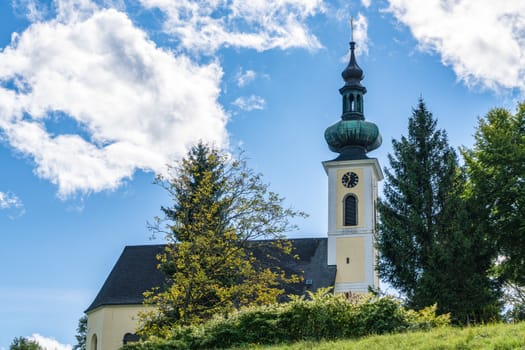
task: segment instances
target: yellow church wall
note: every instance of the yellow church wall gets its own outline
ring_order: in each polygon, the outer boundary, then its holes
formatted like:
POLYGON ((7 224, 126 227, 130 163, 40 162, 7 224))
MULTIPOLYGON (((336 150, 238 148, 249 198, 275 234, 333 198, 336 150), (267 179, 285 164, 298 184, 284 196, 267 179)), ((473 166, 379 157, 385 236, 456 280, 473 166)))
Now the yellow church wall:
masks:
POLYGON ((336 243, 336 258, 337 268, 336 283, 354 283, 365 282, 365 241, 364 237, 348 237, 344 238, 337 238, 336 243))
POLYGON ((357 174, 359 178, 358 184, 352 188, 348 188, 344 186, 341 181, 337 181, 336 198, 337 203, 336 214, 336 227, 339 229, 346 228, 348 227, 343 225, 343 219, 344 205, 343 205, 345 198, 348 194, 353 194, 357 197, 358 219, 357 225, 351 227, 360 228, 364 227, 365 223, 365 211, 363 207, 364 199, 364 186, 365 188, 364 180, 363 169, 359 168, 355 168, 353 169, 339 169, 337 172, 336 179, 341 179, 343 175, 347 172, 351 171, 357 174))
MULTIPOLYGON (((374 254, 373 255, 373 268, 374 284, 375 288, 379 288, 379 277, 377 272, 376 269, 378 258, 378 253, 377 249, 374 248, 373 250, 374 254)), ((374 243, 374 247, 375 247, 375 241, 374 243)))
POLYGON ((87 350, 118 350, 123 344, 123 338, 126 333, 135 333, 138 323, 137 316, 140 311, 146 310, 146 307, 141 305, 111 305, 100 307, 88 313, 87 334, 87 350))

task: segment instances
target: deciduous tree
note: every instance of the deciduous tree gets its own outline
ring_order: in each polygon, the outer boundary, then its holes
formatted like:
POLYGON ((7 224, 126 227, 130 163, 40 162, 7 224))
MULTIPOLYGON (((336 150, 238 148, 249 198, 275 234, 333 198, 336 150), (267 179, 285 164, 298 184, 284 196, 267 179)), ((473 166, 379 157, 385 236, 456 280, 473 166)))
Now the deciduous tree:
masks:
POLYGON ((24 337, 18 337, 14 339, 9 348, 11 350, 44 350, 36 341, 30 340, 24 337))
POLYGON ((283 291, 279 287, 281 283, 297 281, 297 276, 287 276, 277 267, 263 266, 247 248, 251 240, 270 239, 265 244, 272 245, 274 254, 290 253, 292 246, 285 240, 281 240, 282 234, 296 228, 289 219, 303 214, 294 210, 283 208, 283 198, 270 191, 260 176, 248 167, 245 158, 235 159, 221 151, 201 143, 191 149, 186 158, 169 168, 169 175, 157 177, 157 183, 169 193, 173 205, 162 207, 163 217, 157 219, 153 231, 164 233, 168 243, 165 253, 160 256, 159 266, 167 277, 166 289, 150 291, 146 295, 146 303, 156 305, 159 311, 142 314, 142 334, 158 334, 174 325, 186 325, 209 319, 213 314, 226 313, 241 306, 251 304, 266 304, 274 302, 283 291))
POLYGON ((475 143, 472 149, 463 151, 471 187, 471 193, 477 204, 479 225, 488 232, 492 241, 497 245, 500 255, 499 260, 498 271, 503 278, 519 285, 525 285, 525 104, 519 104, 515 115, 505 109, 497 108, 489 111, 487 115, 479 120, 475 136, 475 143))

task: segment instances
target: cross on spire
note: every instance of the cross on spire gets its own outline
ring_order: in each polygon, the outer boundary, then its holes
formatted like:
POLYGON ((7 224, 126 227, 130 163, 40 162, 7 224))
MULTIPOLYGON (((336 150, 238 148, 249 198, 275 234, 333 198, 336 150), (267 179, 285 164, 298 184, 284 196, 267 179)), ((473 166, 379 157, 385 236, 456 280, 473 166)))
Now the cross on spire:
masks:
POLYGON ((354 42, 354 18, 352 15, 350 20, 351 30, 351 42, 354 42))

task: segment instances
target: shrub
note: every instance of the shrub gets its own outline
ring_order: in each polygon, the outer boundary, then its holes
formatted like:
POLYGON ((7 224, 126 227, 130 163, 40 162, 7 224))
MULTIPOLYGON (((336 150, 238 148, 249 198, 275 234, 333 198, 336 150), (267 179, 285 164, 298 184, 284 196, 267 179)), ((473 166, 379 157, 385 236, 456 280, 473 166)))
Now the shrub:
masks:
POLYGON ((435 316, 436 305, 418 312, 405 310, 398 301, 390 297, 367 296, 351 301, 340 295, 335 296, 327 290, 321 290, 317 293, 309 294, 308 298, 300 297, 291 297, 291 301, 285 304, 278 304, 269 306, 245 308, 226 317, 218 317, 198 326, 174 328, 168 339, 151 338, 147 341, 123 346, 124 350, 202 349, 225 348, 241 345, 284 343, 304 340, 330 340, 344 338, 354 338, 368 335, 398 332, 414 329, 426 329, 450 323, 449 315, 435 316))
POLYGON ((405 319, 409 322, 409 330, 427 330, 433 328, 442 327, 451 324, 451 317, 450 313, 440 315, 436 315, 437 304, 433 305, 418 311, 410 310, 404 310, 405 315, 405 319))
POLYGON ((352 336, 356 337, 372 334, 380 334, 397 332, 405 330, 409 327, 409 323, 405 316, 404 310, 398 301, 390 297, 367 297, 363 302, 357 305, 358 310, 355 329, 352 336))
POLYGON ((327 290, 321 290, 317 293, 310 293, 308 301, 302 297, 294 297, 286 306, 281 313, 279 321, 279 327, 286 333, 284 341, 334 339, 345 336, 345 330, 350 322, 353 314, 354 305, 346 301, 343 296, 335 296, 327 290))

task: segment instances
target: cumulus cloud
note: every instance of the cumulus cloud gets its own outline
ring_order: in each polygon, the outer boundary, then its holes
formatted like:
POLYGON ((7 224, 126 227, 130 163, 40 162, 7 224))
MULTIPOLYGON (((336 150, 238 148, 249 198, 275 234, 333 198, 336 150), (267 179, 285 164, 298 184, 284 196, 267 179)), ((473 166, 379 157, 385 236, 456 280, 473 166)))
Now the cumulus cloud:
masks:
POLYGON ((370 7, 371 3, 371 0, 361 0, 362 5, 366 8, 370 7))
POLYGON ((102 9, 89 0, 57 0, 57 17, 51 20, 35 22, 22 33, 13 35, 13 40, 0 54, 0 130, 9 144, 15 149, 33 159, 36 165, 35 174, 58 185, 59 196, 67 197, 73 194, 116 188, 137 169, 160 172, 170 160, 185 154, 187 147, 200 139, 222 146, 226 145, 228 137, 226 127, 228 117, 218 102, 223 71, 218 61, 199 65, 186 56, 159 48, 147 37, 146 33, 134 26, 126 14, 110 8, 102 9), (72 120, 78 128, 77 132, 62 133, 50 127, 57 114, 72 120))
POLYGON ((240 97, 235 100, 235 101, 231 103, 238 108, 244 111, 261 110, 265 108, 266 103, 264 99, 262 97, 254 95, 250 95, 249 97, 240 97))
POLYGON ((256 79, 256 72, 252 70, 248 70, 244 71, 244 73, 241 69, 237 74, 236 76, 237 84, 238 87, 243 87, 256 79))
POLYGON ((49 337, 46 337, 36 333, 27 338, 36 342, 45 350, 71 350, 72 346, 68 344, 62 344, 53 338, 49 337))
POLYGON ((260 51, 276 48, 285 49, 297 47, 306 48, 313 50, 322 47, 319 41, 309 30, 306 22, 308 18, 324 11, 323 0, 260 0, 256 1, 236 0, 217 1, 213 0, 198 0, 194 1, 186 0, 177 1, 169 0, 139 0, 145 8, 157 8, 165 14, 164 30, 178 39, 182 47, 197 52, 211 53, 224 46, 255 49, 260 51))
POLYGON ((525 93, 525 1, 453 0, 428 0, 423 7, 420 1, 410 0, 389 0, 389 9, 399 21, 408 26, 422 49, 437 52, 445 65, 451 66, 458 78, 469 86, 478 86, 495 90, 517 88, 525 93))
POLYGON ((16 15, 21 16, 26 18, 30 21, 33 22, 41 20, 45 17, 47 10, 45 5, 35 0, 12 0, 12 4, 13 10, 16 15))
POLYGON ((8 216, 13 219, 22 215, 26 212, 22 201, 16 195, 11 192, 0 192, 0 210, 5 210, 9 212, 8 216))
MULTIPOLYGON (((34 162, 36 175, 57 185, 60 198, 117 188, 138 170, 163 172, 166 163, 185 154, 189 146, 200 140, 211 142, 221 147, 228 147, 228 135, 226 127, 229 116, 218 101, 221 92, 222 66, 213 54, 222 46, 260 50, 297 48, 320 49, 321 44, 308 28, 308 20, 325 11, 322 0, 279 0, 257 1, 231 0, 140 0, 143 9, 163 12, 163 28, 172 38, 173 50, 159 48, 144 31, 136 26, 125 12, 125 2, 121 0, 55 0, 48 5, 36 0, 11 0, 17 12, 33 22, 21 33, 13 33, 11 43, 0 51, 0 132, 5 143, 34 162), (63 127, 65 119, 68 127, 63 127)), ((239 97, 233 104, 243 111, 265 108, 265 101, 261 96, 239 97)), ((237 85, 244 86, 256 77, 255 71, 247 70, 237 77, 237 85)))

